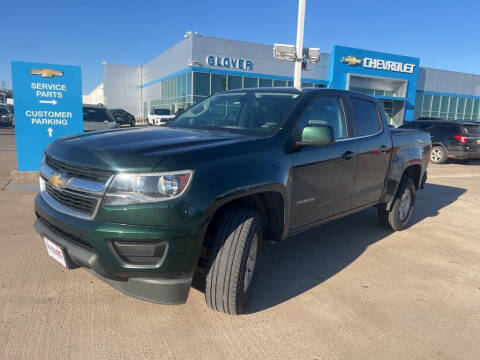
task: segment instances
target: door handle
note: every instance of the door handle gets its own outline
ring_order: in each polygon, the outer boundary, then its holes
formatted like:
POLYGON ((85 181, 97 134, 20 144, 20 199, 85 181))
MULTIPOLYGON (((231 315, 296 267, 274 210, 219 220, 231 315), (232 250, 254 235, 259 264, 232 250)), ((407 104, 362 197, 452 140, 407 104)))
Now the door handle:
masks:
POLYGON ((348 151, 344 153, 342 157, 346 160, 350 160, 351 159, 355 156, 355 152, 351 151, 348 151))
POLYGON ((388 146, 384 145, 383 144, 380 148, 380 152, 382 153, 386 153, 388 150, 388 146))

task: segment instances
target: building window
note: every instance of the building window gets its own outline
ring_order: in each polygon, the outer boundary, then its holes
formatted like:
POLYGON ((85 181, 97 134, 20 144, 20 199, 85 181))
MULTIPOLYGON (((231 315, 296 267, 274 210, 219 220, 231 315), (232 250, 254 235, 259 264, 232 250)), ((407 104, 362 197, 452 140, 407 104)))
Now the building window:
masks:
MULTIPOLYGON (((143 88, 142 90, 144 101, 144 117, 152 109, 167 109, 175 113, 191 105, 193 101, 192 92, 192 84, 193 76, 192 72, 188 72, 163 80, 157 83, 143 88)), ((208 80, 208 82, 208 88, 210 85, 208 80)))
POLYGON ((273 82, 273 86, 276 87, 286 87, 288 84, 288 82, 284 80, 274 80, 273 82))
POLYGON ((259 79, 259 87, 272 87, 272 79, 259 79))
POLYGON ((248 77, 244 77, 244 88, 247 88, 258 87, 258 79, 256 78, 248 77))
POLYGON ((197 96, 202 96, 206 97, 210 95, 210 74, 208 73, 204 73, 194 72, 193 82, 194 90, 194 95, 197 96))
POLYGON ((414 115, 415 119, 421 116, 424 117, 434 117, 453 120, 461 120, 480 121, 480 98, 476 98, 457 96, 439 95, 425 94, 419 93, 416 97, 415 108, 414 115))
MULTIPOLYGON (((265 78, 260 79, 256 77, 246 77, 234 75, 228 75, 216 74, 205 72, 190 71, 185 73, 165 79, 142 89, 142 95, 144 99, 143 107, 143 111, 145 115, 152 109, 168 109, 174 113, 186 108, 191 105, 199 102, 211 95, 222 91, 246 88, 265 87, 278 87, 293 86, 293 81, 289 80, 276 80, 265 78)), ((304 87, 326 88, 326 84, 311 83, 307 82, 301 85, 304 87)), ((472 103, 472 107, 476 104, 472 103)))
POLYGON ((211 77, 211 94, 215 94, 219 92, 226 91, 227 87, 227 76, 225 75, 212 74, 211 77))
POLYGON ((186 84, 186 93, 187 99, 186 97, 187 106, 191 104, 193 102, 192 95, 192 72, 189 72, 185 75, 187 75, 186 84))
POLYGON ((243 78, 240 76, 233 76, 229 75, 228 78, 228 90, 240 89, 243 88, 243 78))

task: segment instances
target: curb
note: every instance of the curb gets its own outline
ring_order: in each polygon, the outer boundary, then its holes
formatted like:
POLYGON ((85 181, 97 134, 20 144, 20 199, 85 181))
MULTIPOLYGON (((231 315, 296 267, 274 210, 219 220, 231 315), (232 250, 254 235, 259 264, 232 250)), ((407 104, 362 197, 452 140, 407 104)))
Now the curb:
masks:
POLYGON ((37 179, 39 176, 39 171, 21 171, 13 170, 15 171, 11 171, 10 176, 11 179, 18 180, 33 179, 37 179))

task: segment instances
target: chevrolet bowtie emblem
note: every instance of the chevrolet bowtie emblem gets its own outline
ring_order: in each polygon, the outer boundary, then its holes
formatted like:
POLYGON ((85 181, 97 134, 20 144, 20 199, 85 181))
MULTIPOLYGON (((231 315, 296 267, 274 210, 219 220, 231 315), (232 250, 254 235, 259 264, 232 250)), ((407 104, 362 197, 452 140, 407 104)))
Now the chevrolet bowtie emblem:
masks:
POLYGON ((44 68, 40 69, 32 69, 30 73, 32 74, 30 75, 40 75, 41 77, 48 78, 55 77, 53 76, 61 77, 65 74, 64 73, 63 71, 59 71, 47 68, 44 68))
POLYGON ((68 183, 70 179, 65 179, 65 177, 60 174, 52 174, 54 175, 50 176, 49 181, 52 185, 54 187, 58 189, 65 187, 68 183))
POLYGON ((362 63, 362 59, 360 59, 354 56, 347 56, 342 58, 342 63, 348 64, 350 66, 354 66, 358 65, 362 63))

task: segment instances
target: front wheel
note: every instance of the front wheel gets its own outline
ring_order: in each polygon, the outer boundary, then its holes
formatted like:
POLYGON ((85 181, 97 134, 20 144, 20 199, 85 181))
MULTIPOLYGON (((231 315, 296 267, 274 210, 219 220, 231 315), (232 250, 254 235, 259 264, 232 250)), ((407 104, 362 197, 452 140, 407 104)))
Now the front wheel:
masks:
POLYGON ((253 285, 255 278, 255 268, 262 238, 260 215, 257 211, 243 208, 230 208, 225 214, 220 221, 215 233, 210 250, 211 255, 209 263, 209 269, 206 279, 205 297, 208 306, 215 310, 235 315, 243 313, 251 297, 253 285))
POLYGON ((379 220, 382 226, 389 230, 398 231, 406 229, 411 219, 416 197, 416 190, 414 182, 411 178, 405 178, 400 185, 390 210, 379 209, 378 214, 379 220))

